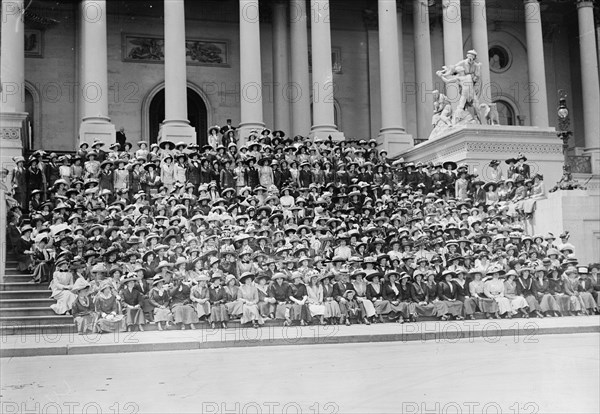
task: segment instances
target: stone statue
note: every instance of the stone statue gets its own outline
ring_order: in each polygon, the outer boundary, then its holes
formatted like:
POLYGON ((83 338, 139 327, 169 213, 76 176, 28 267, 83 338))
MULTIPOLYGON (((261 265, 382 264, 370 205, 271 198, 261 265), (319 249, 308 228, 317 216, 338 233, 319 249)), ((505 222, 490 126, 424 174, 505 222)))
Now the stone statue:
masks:
POLYGON ((453 116, 453 125, 459 125, 475 123, 480 119, 478 112, 479 106, 479 98, 476 92, 475 87, 474 76, 466 72, 466 70, 462 65, 457 65, 452 68, 435 72, 446 84, 455 83, 459 83, 460 98, 453 116))
POLYGON ((433 129, 429 137, 430 140, 435 138, 441 135, 443 131, 452 126, 452 106, 446 95, 442 94, 437 89, 433 92, 434 104, 432 120, 433 129))
POLYGON ((479 112, 488 125, 499 125, 499 116, 496 103, 487 104, 482 102, 479 106, 479 112))

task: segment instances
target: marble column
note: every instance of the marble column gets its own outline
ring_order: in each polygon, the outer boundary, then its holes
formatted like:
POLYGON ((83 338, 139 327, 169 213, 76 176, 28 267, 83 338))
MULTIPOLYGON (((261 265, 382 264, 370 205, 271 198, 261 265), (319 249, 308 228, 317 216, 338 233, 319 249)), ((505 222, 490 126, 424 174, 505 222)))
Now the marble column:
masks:
POLYGON ((290 125, 290 92, 294 92, 289 89, 288 41, 287 26, 287 2, 279 0, 273 3, 273 41, 273 75, 274 85, 273 89, 274 121, 273 129, 283 130, 287 135, 291 134, 290 125))
POLYGON ((480 103, 491 103, 491 83, 488 53, 489 48, 488 43, 487 21, 486 8, 486 0, 471 0, 471 19, 472 47, 478 54, 478 61, 480 65, 481 74, 480 79, 481 88, 480 93, 480 103))
POLYGON ((427 139, 431 133, 432 127, 431 123, 432 117, 433 98, 432 94, 433 90, 431 46, 429 19, 428 0, 413 0, 413 15, 414 35, 415 51, 416 91, 417 95, 416 99, 417 105, 416 109, 417 115, 417 138, 422 139, 427 139))
POLYGON ((184 142, 188 144, 197 144, 197 135, 194 127, 189 124, 187 108, 187 75, 185 33, 185 19, 184 0, 164 0, 164 24, 165 42, 164 51, 165 63, 164 67, 165 73, 165 119, 161 125, 158 141, 184 142))
POLYGON ((23 122, 27 116, 25 112, 24 41, 23 0, 2 0, 2 15, 0 53, 1 86, 0 99, 0 161, 3 167, 12 168, 13 163, 12 157, 21 155, 23 147, 23 122))
POLYGON ((250 131, 255 130, 261 131, 264 126, 263 117, 262 86, 261 63, 259 5, 259 0, 239 0, 240 10, 240 92, 241 120, 238 131, 239 145, 246 144, 250 131))
POLYGON ((531 122, 532 126, 543 127, 549 127, 548 116, 547 93, 545 75, 544 49, 542 32, 540 6, 538 0, 524 0, 526 36, 528 64, 529 84, 529 90, 527 98, 530 102, 531 122))
POLYGON ((326 139, 330 136, 335 140, 343 139, 343 134, 338 132, 334 119, 334 92, 335 86, 333 79, 331 48, 330 15, 330 9, 329 0, 311 0, 311 40, 312 62, 312 83, 313 121, 310 136, 314 138, 326 139))
POLYGON ((381 101, 381 126, 378 138, 378 144, 388 151, 388 155, 395 155, 413 147, 412 136, 406 134, 402 112, 402 92, 401 88, 399 47, 396 0, 378 0, 379 44, 380 97, 381 101))
POLYGON ((600 174, 600 84, 598 72, 598 60, 595 35, 593 1, 581 1, 577 2, 580 49, 581 72, 584 128, 585 153, 592 156, 592 171, 596 174, 600 174))
POLYGON ((444 61, 446 66, 454 65, 461 60, 464 59, 463 50, 462 25, 461 20, 461 5, 460 0, 442 0, 442 7, 443 32, 444 50, 444 61))
POLYGON ((290 0, 290 29, 291 51, 291 82, 288 89, 288 95, 291 102, 292 124, 292 130, 288 132, 291 135, 299 134, 304 136, 309 133, 311 126, 311 110, 310 106, 311 100, 311 91, 309 75, 308 40, 307 17, 306 0, 290 0))
POLYGON ((79 142, 90 142, 101 141, 107 144, 115 142, 116 134, 115 128, 108 115, 108 76, 107 23, 106 0, 83 0, 80 7, 81 17, 81 35, 82 43, 81 47, 80 94, 80 113, 82 117, 79 132, 79 142))

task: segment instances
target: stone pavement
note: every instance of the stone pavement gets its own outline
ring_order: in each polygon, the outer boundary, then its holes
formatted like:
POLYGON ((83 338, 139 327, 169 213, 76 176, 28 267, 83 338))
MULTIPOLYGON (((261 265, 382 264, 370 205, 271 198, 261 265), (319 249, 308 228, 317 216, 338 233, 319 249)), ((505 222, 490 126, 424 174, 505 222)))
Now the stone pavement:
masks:
POLYGON ((15 357, 53 355, 70 355, 133 352, 167 351, 241 347, 358 343, 371 342, 453 341, 461 339, 483 338, 487 342, 497 341, 499 337, 511 336, 520 341, 533 340, 537 335, 587 333, 600 333, 600 316, 561 317, 563 318, 455 321, 431 321, 405 324, 387 323, 383 324, 342 326, 294 326, 290 327, 268 326, 257 329, 242 327, 226 329, 202 329, 178 331, 126 332, 98 335, 84 335, 44 332, 37 334, 3 336, 0 341, 0 357, 15 357))

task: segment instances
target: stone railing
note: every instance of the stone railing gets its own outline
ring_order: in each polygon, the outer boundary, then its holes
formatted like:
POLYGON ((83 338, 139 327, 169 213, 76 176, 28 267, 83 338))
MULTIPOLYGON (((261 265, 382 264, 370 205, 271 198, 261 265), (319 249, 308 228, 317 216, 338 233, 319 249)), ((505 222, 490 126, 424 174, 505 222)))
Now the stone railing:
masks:
POLYGON ((0 189, 0 282, 4 279, 6 259, 7 255, 7 245, 6 241, 7 225, 7 207, 5 193, 4 191, 0 189))
POLYGON ((423 138, 413 138, 414 144, 415 146, 422 143, 427 141, 427 139, 423 138))

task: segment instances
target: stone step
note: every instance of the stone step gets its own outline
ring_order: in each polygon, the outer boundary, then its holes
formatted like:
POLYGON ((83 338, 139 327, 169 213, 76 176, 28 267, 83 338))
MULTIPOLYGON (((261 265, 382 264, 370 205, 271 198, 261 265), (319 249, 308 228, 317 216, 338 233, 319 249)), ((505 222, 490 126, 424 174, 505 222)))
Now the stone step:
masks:
POLYGON ((42 325, 49 325, 58 324, 73 323, 73 318, 69 315, 58 315, 55 314, 47 316, 4 316, 0 317, 0 326, 3 328, 7 326, 19 326, 42 325))
POLYGON ((51 298, 35 299, 27 298, 20 299, 0 299, 0 309, 3 310, 9 308, 47 308, 56 302, 51 298))
POLYGON ((0 284, 0 291, 31 291, 42 290, 47 287, 47 284, 38 284, 26 282, 5 282, 0 284))
POLYGON ((49 316, 55 316, 54 312, 49 306, 55 302, 51 301, 46 307, 7 307, 5 308, 3 303, 0 303, 0 317, 8 317, 49 316))
POLYGON ((3 279, 3 282, 8 283, 27 283, 31 281, 33 277, 32 275, 28 274, 6 274, 3 279))
POLYGON ((5 269, 5 276, 8 275, 22 274, 26 274, 31 275, 25 271, 23 271, 19 270, 16 266, 6 266, 5 269))
POLYGON ((0 301, 7 299, 48 299, 51 295, 51 291, 42 285, 38 285, 32 284, 31 286, 37 287, 37 290, 0 290, 0 301))
POLYGON ((43 325, 22 325, 0 326, 0 337, 6 335, 38 335, 43 338, 52 338, 54 341, 57 335, 76 334, 76 329, 74 323, 61 323, 63 324, 43 325))

